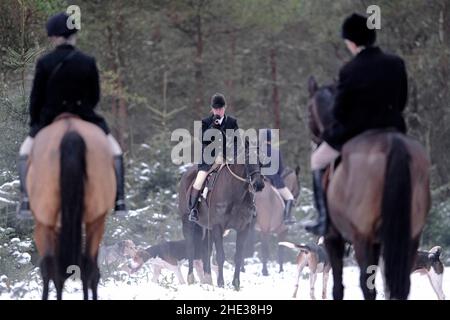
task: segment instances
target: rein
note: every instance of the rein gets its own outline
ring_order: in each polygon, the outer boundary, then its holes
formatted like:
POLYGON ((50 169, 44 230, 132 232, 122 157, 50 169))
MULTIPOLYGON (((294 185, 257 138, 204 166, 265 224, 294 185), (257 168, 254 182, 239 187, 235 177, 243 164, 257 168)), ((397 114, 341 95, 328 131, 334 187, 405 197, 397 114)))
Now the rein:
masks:
POLYGON ((246 183, 247 181, 247 180, 239 176, 233 172, 229 166, 229 164, 230 163, 226 162, 227 169, 228 169, 232 176, 238 180, 243 182, 246 183))

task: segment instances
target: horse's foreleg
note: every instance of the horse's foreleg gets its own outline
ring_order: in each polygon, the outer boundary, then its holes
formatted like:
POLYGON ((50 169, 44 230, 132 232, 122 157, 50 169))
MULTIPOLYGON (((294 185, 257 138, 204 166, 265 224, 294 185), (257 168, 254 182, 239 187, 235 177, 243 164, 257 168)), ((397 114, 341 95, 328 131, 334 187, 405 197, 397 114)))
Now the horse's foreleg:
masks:
POLYGON ((224 285, 223 268, 225 259, 225 255, 223 245, 223 233, 221 226, 217 226, 213 228, 213 237, 215 245, 216 251, 216 258, 218 267, 217 284, 219 287, 223 287, 224 285))
POLYGON ((325 245, 329 256, 330 262, 333 272, 333 298, 336 300, 342 300, 343 298, 344 289, 342 276, 343 272, 343 259, 345 248, 345 242, 339 234, 334 236, 329 236, 325 237, 325 245))
MULTIPOLYGON (((204 243, 202 247, 203 249, 202 253, 202 257, 204 276, 204 283, 212 285, 211 267, 211 263, 212 249, 213 243, 211 237, 211 231, 208 230, 206 234, 206 239, 203 240, 204 243)), ((217 247, 216 250, 217 252, 217 247)))
POLYGON ((250 224, 245 228, 237 232, 236 244, 235 263, 235 270, 233 280, 233 285, 236 290, 240 290, 240 273, 243 257, 243 252, 250 228, 250 224))
POLYGON ((261 243, 262 259, 263 267, 262 272, 263 276, 267 276, 269 275, 268 273, 267 264, 269 253, 269 239, 268 241, 269 234, 266 232, 262 232, 261 235, 261 243))
POLYGON ((367 240, 362 240, 360 241, 355 241, 354 244, 355 256, 358 263, 360 267, 360 286, 363 292, 364 298, 367 300, 375 300, 376 298, 375 278, 380 254, 380 246, 372 243, 367 240))
MULTIPOLYGON (((278 245, 278 255, 279 271, 280 273, 284 271, 283 269, 284 251, 284 246, 278 245)), ((282 242, 285 241, 286 237, 287 237, 288 229, 285 230, 278 234, 278 242, 282 242)))
POLYGON ((195 256, 195 243, 194 239, 195 225, 194 223, 184 219, 182 220, 183 226, 183 231, 184 237, 186 241, 186 246, 188 261, 188 271, 187 280, 188 284, 194 284, 195 280, 195 277, 193 271, 194 267, 193 264, 195 256))

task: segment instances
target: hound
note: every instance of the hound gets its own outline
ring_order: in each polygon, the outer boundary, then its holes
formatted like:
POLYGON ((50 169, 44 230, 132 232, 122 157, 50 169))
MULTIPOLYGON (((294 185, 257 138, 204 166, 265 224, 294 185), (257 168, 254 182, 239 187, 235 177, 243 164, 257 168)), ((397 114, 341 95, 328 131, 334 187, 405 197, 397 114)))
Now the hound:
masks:
MULTIPOLYGON (((187 253, 186 240, 180 240, 178 241, 166 241, 149 247, 143 250, 138 250, 131 265, 132 272, 136 272, 145 262, 149 261, 153 270, 153 276, 152 281, 156 283, 163 268, 167 269, 175 273, 180 284, 184 284, 186 283, 182 274, 180 267, 184 260, 188 260, 187 253)), ((203 283, 205 279, 203 269, 203 264, 199 256, 196 256, 194 262, 194 267, 201 282, 203 283)), ((211 269, 217 273, 217 266, 211 265, 211 269)))
POLYGON ((439 300, 445 300, 445 296, 443 292, 442 286, 443 278, 444 266, 440 259, 440 255, 443 249, 439 246, 434 246, 431 250, 427 251, 418 251, 416 260, 413 268, 413 272, 417 272, 421 274, 426 274, 439 300))
POLYGON ((111 266, 115 263, 121 264, 125 265, 124 271, 129 271, 125 264, 127 259, 135 256, 138 250, 132 240, 122 240, 110 246, 103 246, 99 247, 98 262, 101 265, 105 265, 109 271, 111 266))
POLYGON ((304 267, 308 265, 310 272, 310 295, 311 299, 315 300, 314 288, 318 273, 323 273, 323 282, 322 299, 326 299, 327 284, 331 267, 331 265, 325 248, 323 242, 323 236, 318 240, 318 244, 296 244, 289 242, 279 242, 279 245, 282 245, 292 249, 299 249, 297 257, 297 279, 293 296, 293 298, 296 298, 300 279, 304 267))

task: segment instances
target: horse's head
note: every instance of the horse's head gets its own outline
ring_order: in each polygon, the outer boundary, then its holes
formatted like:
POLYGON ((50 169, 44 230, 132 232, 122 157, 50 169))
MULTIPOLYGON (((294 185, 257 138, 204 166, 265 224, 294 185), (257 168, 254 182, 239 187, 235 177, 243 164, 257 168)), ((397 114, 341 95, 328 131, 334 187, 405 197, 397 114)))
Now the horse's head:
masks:
POLYGON ((324 130, 332 121, 332 110, 334 102, 336 87, 335 89, 335 84, 319 87, 314 77, 312 75, 308 81, 309 98, 308 109, 308 123, 312 136, 312 140, 316 143, 320 143, 322 140, 321 136, 324 130))
POLYGON ((264 178, 260 171, 261 170, 255 170, 254 172, 250 172, 250 175, 251 183, 253 187, 256 192, 262 191, 265 185, 264 182, 264 178))

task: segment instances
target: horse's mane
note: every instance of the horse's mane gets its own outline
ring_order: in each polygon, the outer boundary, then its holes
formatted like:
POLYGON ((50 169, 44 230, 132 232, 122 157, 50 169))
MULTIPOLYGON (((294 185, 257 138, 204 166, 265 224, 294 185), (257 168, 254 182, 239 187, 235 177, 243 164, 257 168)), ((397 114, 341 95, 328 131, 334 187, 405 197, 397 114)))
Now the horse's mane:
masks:
POLYGON ((320 87, 317 91, 314 96, 316 107, 317 107, 317 111, 323 125, 326 127, 333 121, 333 115, 332 111, 334 104, 336 92, 336 86, 333 84, 329 85, 325 85, 320 87))

